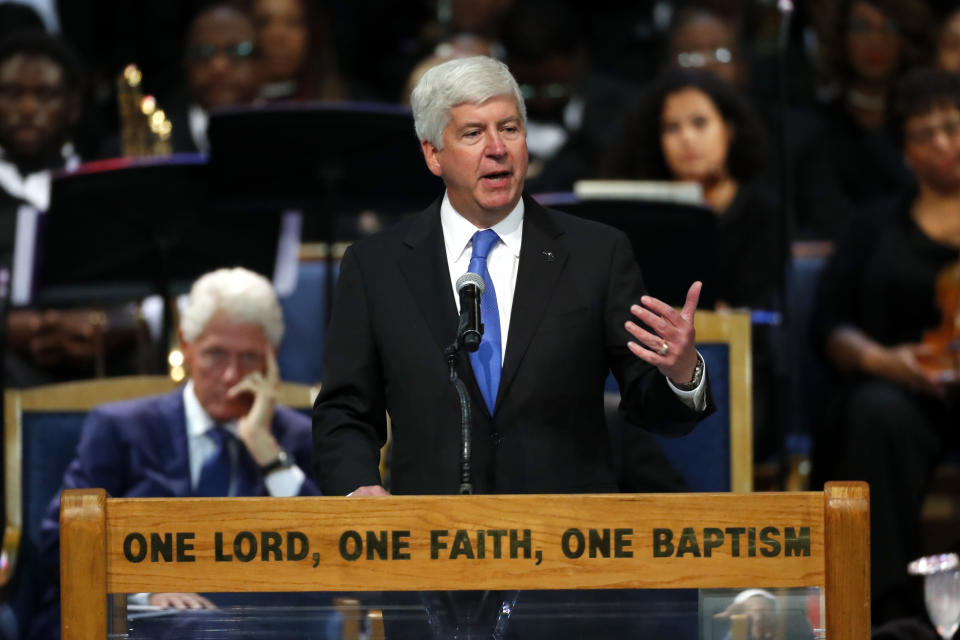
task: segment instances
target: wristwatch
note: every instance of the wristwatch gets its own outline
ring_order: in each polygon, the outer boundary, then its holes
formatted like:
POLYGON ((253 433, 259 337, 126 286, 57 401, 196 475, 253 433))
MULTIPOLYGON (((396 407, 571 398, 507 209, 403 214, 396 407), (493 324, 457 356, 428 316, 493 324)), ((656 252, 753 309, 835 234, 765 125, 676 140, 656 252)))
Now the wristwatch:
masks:
POLYGON ((260 473, 265 476, 275 471, 291 467, 294 463, 292 458, 282 447, 275 458, 267 464, 260 466, 260 473))
POLYGON ((693 375, 692 380, 686 383, 679 383, 673 382, 673 385, 678 389, 684 391, 691 391, 697 388, 700 384, 702 379, 704 368, 704 361, 698 352, 697 357, 697 361, 693 375))

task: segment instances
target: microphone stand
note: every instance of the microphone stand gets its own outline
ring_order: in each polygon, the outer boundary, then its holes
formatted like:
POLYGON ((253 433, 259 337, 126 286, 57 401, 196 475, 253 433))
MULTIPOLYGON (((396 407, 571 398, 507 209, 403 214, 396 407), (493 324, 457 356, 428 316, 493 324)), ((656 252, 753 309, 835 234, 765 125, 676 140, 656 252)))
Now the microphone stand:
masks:
MULTIPOLYGON (((425 592, 421 593, 433 637, 439 640, 458 638, 469 640, 484 638, 503 640, 510 617, 518 599, 519 591, 485 591, 438 592, 425 592)), ((460 351, 470 351, 470 346, 464 344, 465 327, 461 324, 454 342, 443 350, 449 367, 449 381, 456 388, 460 409, 461 445, 461 461, 459 495, 469 495, 473 493, 471 461, 472 412, 470 398, 465 385, 455 371, 460 351)))
POLYGON ((455 387, 458 397, 460 409, 461 448, 459 495, 469 495, 473 493, 471 462, 471 449, 472 419, 471 402, 465 385, 457 374, 456 369, 460 347, 460 342, 459 338, 445 349, 445 355, 449 369, 449 381, 455 387))

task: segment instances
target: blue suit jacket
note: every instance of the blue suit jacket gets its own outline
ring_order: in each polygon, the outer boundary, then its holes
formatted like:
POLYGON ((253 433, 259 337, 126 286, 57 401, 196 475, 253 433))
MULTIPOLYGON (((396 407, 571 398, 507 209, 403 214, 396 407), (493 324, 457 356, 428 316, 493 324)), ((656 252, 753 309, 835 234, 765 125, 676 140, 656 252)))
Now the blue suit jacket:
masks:
MULTIPOLYGON (((191 495, 187 432, 182 388, 169 394, 104 405, 90 412, 84 423, 76 457, 65 472, 62 489, 103 487, 111 497, 187 497, 191 495)), ((310 418, 287 407, 276 407, 270 428, 279 445, 290 453, 307 476, 301 488, 300 495, 320 495, 313 477, 311 461, 312 439, 310 418)), ((59 561, 59 494, 52 500, 42 524, 42 562, 51 582, 55 584, 59 561)), ((258 496, 269 495, 261 477, 251 495, 258 496)), ((47 604, 56 603, 56 589, 51 589, 44 599, 47 604)), ((57 621, 50 626, 51 630, 59 626, 57 621)), ((242 456, 250 457, 244 448, 242 456)), ((247 464, 254 464, 251 460, 243 460, 247 464)))

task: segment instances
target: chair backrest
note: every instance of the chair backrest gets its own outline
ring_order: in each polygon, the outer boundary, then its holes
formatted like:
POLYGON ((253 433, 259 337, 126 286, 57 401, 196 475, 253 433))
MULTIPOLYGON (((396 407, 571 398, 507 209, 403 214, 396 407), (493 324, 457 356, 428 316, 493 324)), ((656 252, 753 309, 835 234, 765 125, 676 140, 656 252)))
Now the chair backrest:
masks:
MULTIPOLYGON (((4 562, 0 563, 0 583, 22 633, 38 594, 34 591, 40 586, 34 575, 39 551, 40 524, 52 499, 60 489, 66 468, 75 456, 83 423, 89 411, 101 404, 170 392, 176 384, 167 376, 134 376, 57 384, 5 392, 5 493, 6 527, 3 544, 4 562)), ((282 382, 277 401, 298 410, 309 411, 316 393, 311 386, 282 382)))
POLYGON ((90 410, 104 403, 169 392, 176 384, 167 376, 136 376, 54 384, 28 389, 11 389, 4 392, 5 462, 5 529, 3 543, 4 562, 0 563, 0 584, 22 634, 37 598, 39 585, 36 563, 39 551, 40 524, 50 502, 61 486, 64 471, 74 457, 85 417, 90 410))
POLYGON ((696 314, 695 321, 698 347, 707 365, 712 393, 717 407, 716 412, 702 421, 692 433, 680 439, 658 438, 668 458, 684 473, 693 491, 751 491, 753 487, 753 438, 751 325, 749 313, 721 313, 700 311, 696 314))
MULTIPOLYGON (((697 311, 695 322, 698 350, 703 355, 716 408, 715 413, 701 421, 692 433, 680 438, 652 437, 670 464, 682 476, 690 490, 699 492, 736 491, 751 491, 753 487, 752 461, 753 457, 752 368, 750 313, 697 311)), ((614 451, 624 444, 624 434, 616 415, 607 411, 614 451)), ((612 377, 607 391, 616 401, 619 392, 612 377)), ((615 402, 608 402, 608 407, 615 407, 615 402)))

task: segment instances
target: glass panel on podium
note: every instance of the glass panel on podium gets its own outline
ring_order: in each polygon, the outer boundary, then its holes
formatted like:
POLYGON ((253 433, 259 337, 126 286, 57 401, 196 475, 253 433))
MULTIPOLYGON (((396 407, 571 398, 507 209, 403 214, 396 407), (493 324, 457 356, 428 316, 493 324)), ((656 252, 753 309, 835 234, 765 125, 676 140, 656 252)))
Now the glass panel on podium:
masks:
POLYGON ((458 640, 472 639, 533 640, 652 638, 668 638, 672 640, 820 640, 824 638, 821 590, 817 587, 768 589, 760 588, 745 589, 584 590, 415 592, 411 591, 339 593, 326 592, 206 594, 218 609, 177 611, 140 604, 142 597, 112 596, 107 638, 133 640, 202 640, 225 639, 265 640, 458 640))

